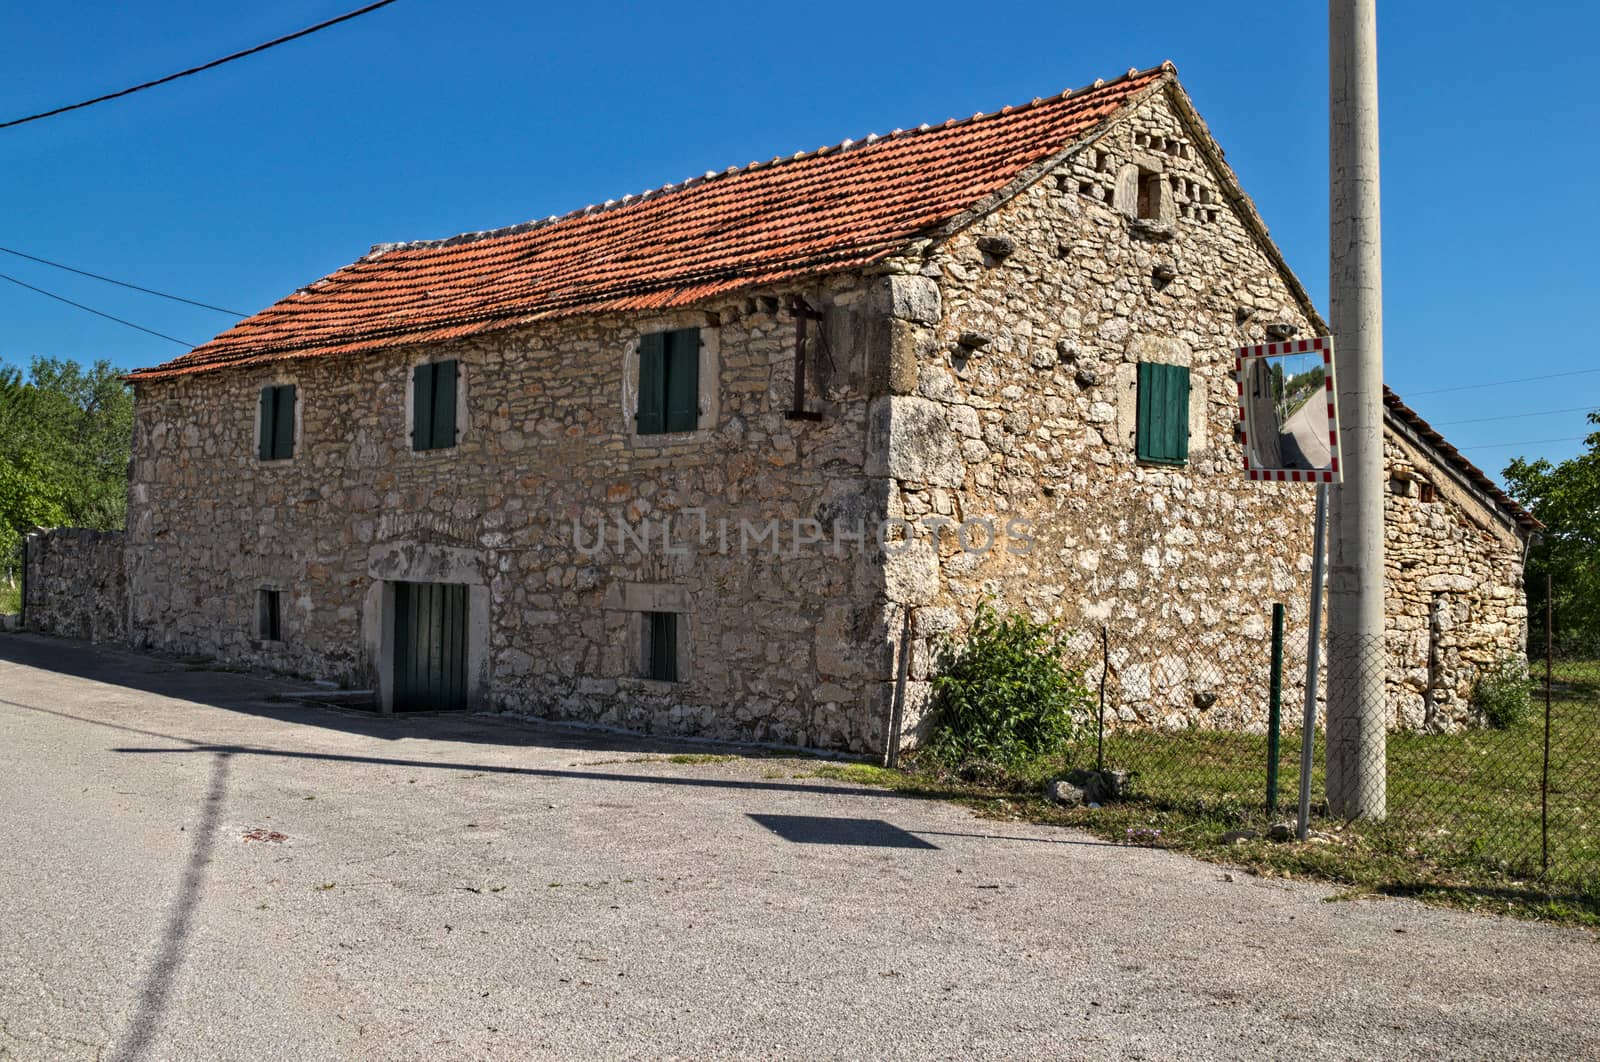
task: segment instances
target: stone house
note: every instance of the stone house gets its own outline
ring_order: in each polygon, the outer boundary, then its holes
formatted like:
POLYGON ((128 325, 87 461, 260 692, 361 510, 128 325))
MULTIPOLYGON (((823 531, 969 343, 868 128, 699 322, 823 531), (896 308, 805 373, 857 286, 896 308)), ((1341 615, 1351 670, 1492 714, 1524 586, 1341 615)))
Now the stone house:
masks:
MULTIPOLYGON (((897 704, 913 733, 938 638, 958 630, 982 597, 1125 636, 1117 666, 1146 680, 1118 709, 1134 724, 1260 726, 1266 609, 1280 599, 1304 632, 1311 494, 1305 485, 1246 483, 1236 433, 1234 346, 1326 330, 1168 64, 1015 107, 734 168, 545 220, 437 241, 382 245, 172 362, 131 374, 138 398, 126 557, 132 642, 377 689, 384 708, 471 705, 628 727, 864 751, 884 746, 897 704), (1196 709, 1189 653, 1238 676, 1196 709)), ((1396 398, 1389 401, 1391 696, 1398 724, 1457 718, 1474 669, 1519 646, 1526 618, 1519 575, 1532 520, 1396 398)))

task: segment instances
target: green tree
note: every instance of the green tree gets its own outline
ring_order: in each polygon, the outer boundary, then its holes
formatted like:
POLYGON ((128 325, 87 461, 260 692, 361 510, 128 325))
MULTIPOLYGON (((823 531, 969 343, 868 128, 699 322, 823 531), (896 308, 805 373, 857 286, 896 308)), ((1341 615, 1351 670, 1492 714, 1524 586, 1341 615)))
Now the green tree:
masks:
POLYGON ((35 357, 26 376, 14 368, 0 365, 0 571, 9 571, 15 565, 23 534, 33 526, 76 526, 110 530, 124 526, 133 411, 132 392, 109 362, 102 360, 87 368, 69 360, 35 357))
MULTIPOLYGON (((1543 458, 1532 462, 1517 457, 1503 470, 1508 492, 1548 528, 1530 551, 1526 571, 1532 633, 1542 632, 1546 600, 1546 575, 1551 576, 1554 629, 1557 641, 1578 641, 1591 648, 1600 645, 1600 429, 1585 438, 1585 452, 1555 465, 1543 458)), ((1587 415, 1590 423, 1600 428, 1600 409, 1587 415)))

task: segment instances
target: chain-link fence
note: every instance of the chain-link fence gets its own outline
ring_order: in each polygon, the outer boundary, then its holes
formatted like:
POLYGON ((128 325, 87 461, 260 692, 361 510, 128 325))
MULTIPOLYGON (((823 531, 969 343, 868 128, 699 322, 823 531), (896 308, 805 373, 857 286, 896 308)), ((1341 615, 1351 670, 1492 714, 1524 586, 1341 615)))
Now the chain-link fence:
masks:
MULTIPOLYGON (((1351 819, 1363 822, 1362 843, 1383 852, 1443 867, 1487 871, 1509 879, 1537 880, 1546 891, 1600 895, 1600 646, 1554 645, 1547 651, 1541 634, 1530 657, 1485 659, 1463 678, 1460 697, 1410 692, 1380 643, 1326 642, 1317 676, 1308 828, 1319 832, 1351 819), (1408 715, 1396 702, 1413 694, 1429 702, 1408 715)), ((1142 631, 1110 624, 1078 636, 1078 664, 1096 704, 1093 754, 1097 767, 1125 773, 1123 799, 1229 826, 1258 827, 1298 819, 1307 669, 1304 637, 1273 639, 1263 622, 1229 635, 1142 631)))

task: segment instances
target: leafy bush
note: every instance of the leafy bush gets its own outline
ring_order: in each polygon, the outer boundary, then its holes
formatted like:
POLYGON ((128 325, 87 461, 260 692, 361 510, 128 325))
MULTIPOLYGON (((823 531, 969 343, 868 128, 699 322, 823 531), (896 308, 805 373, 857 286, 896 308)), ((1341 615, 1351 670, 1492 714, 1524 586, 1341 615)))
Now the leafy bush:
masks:
POLYGON ((964 639, 947 641, 939 651, 933 685, 932 729, 923 754, 942 767, 989 781, 1026 780, 1041 759, 1061 756, 1091 712, 1092 701, 1079 672, 1069 668, 1062 657, 1067 634, 1050 623, 1036 623, 1023 613, 999 614, 986 602, 981 604, 964 639))
POLYGON ((1480 673, 1474 683, 1471 695, 1471 702, 1489 727, 1502 730, 1512 727, 1526 717, 1531 706, 1529 673, 1526 660, 1509 656, 1501 659, 1495 666, 1480 673))

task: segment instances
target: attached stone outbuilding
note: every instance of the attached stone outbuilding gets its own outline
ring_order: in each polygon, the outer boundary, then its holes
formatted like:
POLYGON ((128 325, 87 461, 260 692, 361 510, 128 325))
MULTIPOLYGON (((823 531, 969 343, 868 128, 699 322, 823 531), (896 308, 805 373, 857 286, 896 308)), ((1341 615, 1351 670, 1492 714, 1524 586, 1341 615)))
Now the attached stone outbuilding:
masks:
MULTIPOLYGON (((424 243, 383 245, 174 361, 139 372, 127 557, 134 642, 377 688, 385 706, 471 705, 631 727, 864 751, 882 748, 897 703, 912 722, 925 699, 933 645, 987 596, 1079 627, 1114 624, 1153 645, 1179 642, 1242 676, 1200 719, 1182 697, 1126 706, 1133 724, 1257 726, 1266 695, 1242 664, 1263 660, 1264 609, 1281 599, 1304 631, 1311 492, 1298 484, 1249 484, 1241 474, 1232 348, 1325 328, 1167 65, 1016 107, 720 172, 544 221, 424 243)), ((1389 403, 1391 700, 1400 725, 1456 721, 1473 671, 1519 645, 1525 623, 1520 562, 1532 521, 1395 398, 1389 403)))

